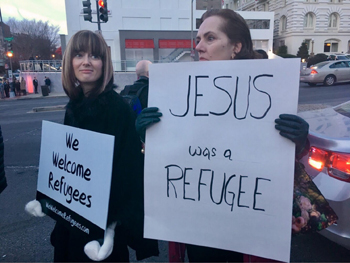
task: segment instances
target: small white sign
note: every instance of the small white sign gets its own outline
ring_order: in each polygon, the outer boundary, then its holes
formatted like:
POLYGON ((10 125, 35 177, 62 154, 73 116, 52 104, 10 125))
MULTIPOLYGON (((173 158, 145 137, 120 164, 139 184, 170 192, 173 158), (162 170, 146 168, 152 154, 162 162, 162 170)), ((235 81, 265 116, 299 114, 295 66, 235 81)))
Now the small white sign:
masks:
POLYGON ((289 261, 290 253, 295 144, 281 136, 275 128, 274 120, 282 113, 296 114, 298 101, 300 59, 283 59, 279 60, 251 60, 195 62, 150 65, 149 107, 157 106, 163 114, 161 121, 147 129, 146 140, 145 173, 145 238, 174 241, 235 251, 283 261, 289 261))
MULTIPOLYGON (((106 229, 108 210, 110 192, 113 156, 114 148, 114 137, 112 136, 45 121, 43 120, 38 181, 38 191, 78 214, 102 229, 106 229)), ((51 211, 57 212, 50 206, 51 211)))

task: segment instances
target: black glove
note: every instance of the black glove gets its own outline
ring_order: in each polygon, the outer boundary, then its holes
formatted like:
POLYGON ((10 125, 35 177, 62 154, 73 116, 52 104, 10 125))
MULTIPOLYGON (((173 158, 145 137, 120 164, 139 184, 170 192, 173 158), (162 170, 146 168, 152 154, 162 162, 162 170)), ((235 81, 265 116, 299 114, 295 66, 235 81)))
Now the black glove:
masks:
POLYGON ((309 128, 309 124, 303 119, 298 116, 289 114, 281 114, 278 119, 275 120, 276 123, 275 128, 280 131, 280 135, 292 141, 296 144, 296 152, 297 154, 303 151, 307 141, 307 137, 309 128))
POLYGON ((160 110, 156 107, 150 107, 142 110, 138 116, 135 122, 136 130, 143 141, 145 141, 145 134, 146 128, 147 128, 152 124, 160 121, 160 117, 162 116, 162 113, 157 111, 160 110))

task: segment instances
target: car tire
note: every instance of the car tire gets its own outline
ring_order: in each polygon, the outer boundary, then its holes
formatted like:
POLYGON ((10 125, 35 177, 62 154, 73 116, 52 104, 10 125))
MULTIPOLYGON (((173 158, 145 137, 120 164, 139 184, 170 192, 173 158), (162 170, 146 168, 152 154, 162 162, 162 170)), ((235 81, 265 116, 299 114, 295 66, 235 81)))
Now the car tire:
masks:
POLYGON ((309 83, 311 82, 307 83, 308 85, 312 87, 318 85, 315 83, 309 83))
POLYGON ((335 84, 336 80, 335 76, 333 75, 328 75, 324 80, 324 85, 331 86, 335 84))

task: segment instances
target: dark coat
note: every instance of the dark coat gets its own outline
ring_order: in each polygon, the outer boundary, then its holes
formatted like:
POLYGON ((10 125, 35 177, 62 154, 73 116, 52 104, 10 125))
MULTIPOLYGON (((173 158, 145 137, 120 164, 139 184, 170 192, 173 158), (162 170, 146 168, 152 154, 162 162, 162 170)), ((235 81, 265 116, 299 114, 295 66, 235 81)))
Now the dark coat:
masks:
POLYGON ((48 78, 46 78, 44 82, 45 82, 45 85, 50 86, 51 84, 51 80, 48 78))
POLYGON ((124 89, 125 90, 122 90, 120 94, 122 95, 126 95, 128 94, 132 95, 136 94, 139 89, 145 86, 145 87, 142 91, 139 97, 140 102, 142 107, 142 109, 146 108, 148 103, 148 92, 149 78, 144 76, 142 76, 136 81, 135 81, 133 85, 126 85, 124 89))
POLYGON ((1 125, 0 127, 0 193, 7 187, 7 183, 5 175, 4 164, 4 147, 3 138, 1 130, 1 125))
MULTIPOLYGON (((77 101, 69 101, 66 110, 64 124, 71 126, 111 135, 115 137, 111 190, 109 205, 108 224, 117 221, 118 223, 115 233, 114 246, 113 253, 105 261, 128 261, 129 257, 127 245, 136 250, 136 254, 138 260, 159 254, 157 241, 153 240, 147 240, 143 238, 143 221, 144 217, 143 194, 143 156, 141 152, 141 144, 135 129, 135 120, 132 112, 121 96, 116 93, 111 85, 101 94, 95 99, 89 99, 83 98, 77 101)), ((55 249, 55 261, 78 261, 82 262, 91 261, 85 254, 83 250, 86 243, 92 240, 104 237, 88 237, 84 234, 73 233, 70 227, 66 228, 62 223, 56 223, 55 229, 51 235, 51 242, 55 249)))

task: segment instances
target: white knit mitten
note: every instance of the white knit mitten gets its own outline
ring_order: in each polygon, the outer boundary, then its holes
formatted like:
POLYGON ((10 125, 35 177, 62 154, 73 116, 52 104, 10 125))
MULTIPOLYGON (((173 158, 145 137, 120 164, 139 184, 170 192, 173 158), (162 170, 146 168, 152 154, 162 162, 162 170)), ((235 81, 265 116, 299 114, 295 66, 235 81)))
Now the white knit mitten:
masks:
POLYGON ((45 216, 45 213, 42 212, 42 208, 40 202, 36 200, 31 200, 33 201, 28 202, 25 207, 25 211, 32 215, 36 217, 41 217, 45 216))
POLYGON ((99 242, 95 240, 91 241, 85 245, 84 250, 85 254, 92 260, 97 261, 101 261, 105 259, 112 253, 113 249, 114 240, 115 232, 116 222, 115 222, 108 226, 108 227, 105 232, 104 241, 102 246, 100 246, 99 242))

